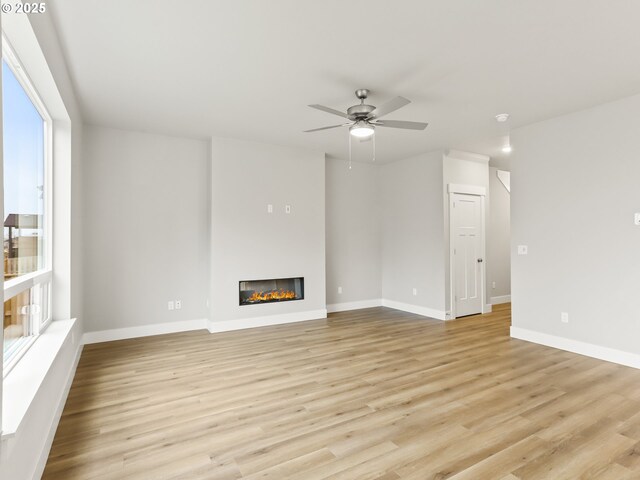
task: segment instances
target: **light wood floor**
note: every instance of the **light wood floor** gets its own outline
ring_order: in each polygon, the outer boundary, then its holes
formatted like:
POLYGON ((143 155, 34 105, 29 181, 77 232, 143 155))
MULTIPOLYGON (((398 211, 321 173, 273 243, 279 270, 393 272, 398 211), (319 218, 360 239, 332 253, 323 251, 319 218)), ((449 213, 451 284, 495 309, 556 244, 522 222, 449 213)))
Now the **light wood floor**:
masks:
POLYGON ((622 479, 640 478, 640 371, 509 338, 509 305, 488 314, 444 323, 381 307, 331 315, 330 319, 219 334, 192 332, 86 346, 56 435, 44 479, 239 479, 440 479, 622 479))

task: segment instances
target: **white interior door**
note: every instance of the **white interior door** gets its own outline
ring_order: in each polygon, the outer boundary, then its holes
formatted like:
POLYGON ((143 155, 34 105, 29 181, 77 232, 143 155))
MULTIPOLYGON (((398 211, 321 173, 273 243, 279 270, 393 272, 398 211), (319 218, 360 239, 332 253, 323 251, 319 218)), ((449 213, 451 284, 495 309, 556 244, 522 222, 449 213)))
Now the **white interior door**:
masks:
POLYGON ((453 239, 453 281, 455 308, 455 317, 482 313, 484 285, 483 231, 482 212, 482 196, 454 193, 453 198, 451 215, 453 239))

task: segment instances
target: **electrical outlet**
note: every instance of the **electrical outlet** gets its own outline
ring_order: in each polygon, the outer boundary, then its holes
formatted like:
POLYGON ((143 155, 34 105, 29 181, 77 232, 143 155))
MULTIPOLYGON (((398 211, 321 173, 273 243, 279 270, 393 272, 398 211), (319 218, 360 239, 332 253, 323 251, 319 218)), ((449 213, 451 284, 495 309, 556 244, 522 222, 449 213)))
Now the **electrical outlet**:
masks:
POLYGON ((561 312, 561 322, 564 323, 569 323, 569 316, 568 312, 561 312))
POLYGON ((182 303, 181 305, 181 300, 175 300, 175 309, 177 310, 181 309, 182 303))
POLYGON ((343 287, 339 286, 337 288, 337 292, 338 294, 342 294, 343 293, 342 288, 343 287))
POLYGON ((414 287, 413 290, 413 295, 416 296, 417 296, 417 288, 414 287))
POLYGON ((517 249, 518 255, 527 255, 528 253, 528 246, 526 245, 518 245, 517 249))
POLYGON ((492 288, 495 289, 496 287, 496 283, 494 280, 492 283, 492 288))
POLYGON ((273 206, 272 204, 268 204, 267 207, 267 212, 270 214, 274 213, 273 212, 273 206))
POLYGON ((174 303, 173 301, 169 301, 168 304, 168 310, 174 310, 174 303))

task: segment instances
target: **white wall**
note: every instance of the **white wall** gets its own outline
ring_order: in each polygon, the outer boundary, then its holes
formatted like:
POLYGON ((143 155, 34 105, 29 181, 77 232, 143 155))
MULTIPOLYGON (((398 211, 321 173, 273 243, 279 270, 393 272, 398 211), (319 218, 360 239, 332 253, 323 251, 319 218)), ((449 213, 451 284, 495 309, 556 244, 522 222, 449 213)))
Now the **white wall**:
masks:
POLYGON ((638 185, 640 174, 638 122, 640 115, 640 96, 634 96, 522 128, 512 133, 515 157, 512 166, 512 281, 513 327, 626 352, 640 353, 640 318, 640 227, 633 224, 634 212, 640 212, 640 191, 638 185), (528 256, 517 256, 516 245, 528 245, 528 256), (560 312, 569 312, 569 323, 560 323, 560 312))
POLYGON ((58 157, 54 170, 54 208, 56 227, 54 234, 54 270, 55 294, 54 314, 61 319, 78 318, 82 328, 83 314, 83 283, 82 260, 83 245, 82 226, 83 213, 82 180, 82 153, 83 123, 78 102, 55 28, 50 15, 29 15, 29 20, 32 25, 36 38, 48 65, 58 93, 64 103, 63 107, 69 117, 62 122, 62 116, 50 111, 54 119, 54 134, 56 138, 54 154, 58 157), (61 162, 61 157, 66 157, 65 161, 61 162), (63 204, 64 211, 60 211, 63 204))
MULTIPOLYGON (((453 184, 483 187, 486 193, 485 200, 485 229, 488 222, 490 207, 489 176, 488 167, 489 157, 472 153, 450 150, 442 157, 443 169, 442 182, 443 202, 444 254, 446 311, 451 312, 450 256, 449 198, 448 185, 453 184)), ((489 291, 488 287, 485 291, 485 303, 488 303, 489 291)), ((487 283, 485 270, 485 284, 487 283)))
POLYGON ((498 169, 490 166, 489 174, 490 209, 487 236, 487 277, 490 299, 490 303, 496 303, 493 301, 506 301, 511 292, 510 263, 510 195, 497 176, 498 169), (495 281, 495 289, 491 286, 495 281))
POLYGON ((338 159, 326 159, 326 266, 327 284, 327 304, 332 305, 381 299, 382 293, 381 251, 378 176, 378 166, 368 163, 353 163, 351 170, 345 161, 338 159), (337 292, 338 286, 342 287, 342 295, 337 292))
POLYGON ((206 304, 208 289, 209 239, 208 183, 209 173, 209 146, 207 141, 156 135, 98 127, 86 127, 84 177, 86 214, 84 220, 86 244, 85 249, 85 328, 89 332, 203 319, 208 315, 206 304), (167 301, 182 299, 182 310, 168 311, 167 301))
POLYGON ((382 295, 385 300, 430 309, 432 315, 440 315, 444 319, 445 303, 444 241, 443 194, 443 152, 433 152, 379 166, 380 186, 382 257, 382 295), (417 288, 417 295, 413 295, 412 289, 417 288))
MULTIPOLYGON (((79 179, 81 166, 82 120, 63 56, 50 15, 5 15, 2 19, 2 28, 9 38, 40 94, 44 97, 53 119, 56 138, 56 169, 54 181, 54 213, 55 217, 54 246, 54 285, 53 306, 54 320, 63 320, 73 316, 79 319, 69 333, 44 378, 31 401, 28 411, 15 435, 0 442, 0 478, 24 479, 39 478, 44 467, 58 421, 81 347, 83 311, 82 298, 82 231, 81 218, 82 192, 79 179)), ((40 339, 38 340, 27 355, 38 353, 40 339)), ((9 415, 16 409, 5 406, 2 415, 9 415)), ((7 398, 7 390, 3 390, 3 397, 7 398)), ((11 379, 12 371, 6 378, 11 379)))
POLYGON ((212 138, 211 201, 211 316, 213 323, 285 314, 300 315, 304 312, 313 312, 313 316, 325 316, 325 158, 323 153, 259 143, 219 138, 212 138), (304 277, 305 299, 298 301, 242 306, 238 305, 239 281, 257 279, 299 277, 304 277), (285 214, 285 205, 291 205, 291 214, 285 214), (273 214, 267 212, 267 204, 273 205, 273 214))

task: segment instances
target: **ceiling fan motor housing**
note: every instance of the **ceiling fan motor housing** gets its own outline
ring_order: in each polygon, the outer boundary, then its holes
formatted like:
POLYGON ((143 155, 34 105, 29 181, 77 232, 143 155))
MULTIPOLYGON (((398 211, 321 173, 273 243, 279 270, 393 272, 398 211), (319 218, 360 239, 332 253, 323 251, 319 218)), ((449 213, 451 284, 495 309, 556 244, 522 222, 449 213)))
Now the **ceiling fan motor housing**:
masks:
POLYGON ((363 104, 359 104, 348 108, 347 113, 348 117, 352 120, 362 119, 367 117, 375 110, 374 106, 363 104))

